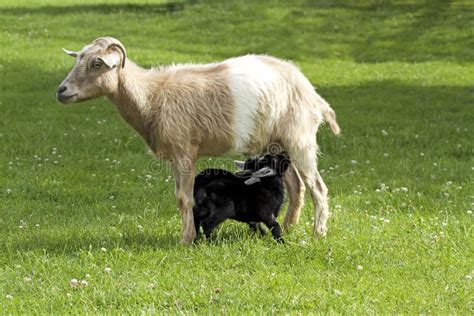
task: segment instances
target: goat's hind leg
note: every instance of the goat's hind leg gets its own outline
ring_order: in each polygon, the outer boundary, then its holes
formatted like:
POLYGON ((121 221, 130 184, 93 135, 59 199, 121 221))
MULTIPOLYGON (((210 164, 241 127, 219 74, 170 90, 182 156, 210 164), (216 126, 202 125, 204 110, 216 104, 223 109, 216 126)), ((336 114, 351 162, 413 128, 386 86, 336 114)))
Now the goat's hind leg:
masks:
POLYGON ((282 231, 280 226, 273 214, 272 215, 262 218, 262 222, 270 229, 275 240, 279 243, 284 243, 284 240, 281 235, 282 231))
POLYGON ((299 220, 301 210, 304 204, 304 200, 305 186, 296 168, 293 163, 288 167, 288 168, 284 175, 284 179, 288 194, 288 206, 283 224, 284 229, 288 229, 292 224, 297 224, 299 220))
POLYGON ((327 232, 327 222, 329 217, 328 196, 328 190, 322 178, 317 169, 317 147, 315 146, 312 148, 301 152, 301 154, 295 162, 303 180, 306 184, 311 194, 312 199, 315 212, 314 234, 321 236, 325 236, 327 232))

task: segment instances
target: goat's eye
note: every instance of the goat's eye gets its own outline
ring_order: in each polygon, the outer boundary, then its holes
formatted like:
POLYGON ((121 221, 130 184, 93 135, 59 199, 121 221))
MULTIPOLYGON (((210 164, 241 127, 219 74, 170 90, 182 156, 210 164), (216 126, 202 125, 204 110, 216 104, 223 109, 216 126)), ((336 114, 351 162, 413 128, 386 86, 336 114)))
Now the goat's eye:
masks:
POLYGON ((103 63, 99 60, 95 60, 97 61, 94 61, 93 66, 93 68, 100 68, 102 64, 103 63))

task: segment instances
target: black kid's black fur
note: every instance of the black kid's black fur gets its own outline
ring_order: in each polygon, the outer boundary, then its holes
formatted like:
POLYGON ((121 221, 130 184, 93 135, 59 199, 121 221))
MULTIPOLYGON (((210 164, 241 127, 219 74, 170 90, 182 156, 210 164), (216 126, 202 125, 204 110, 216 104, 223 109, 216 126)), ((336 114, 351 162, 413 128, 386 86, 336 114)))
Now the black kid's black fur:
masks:
POLYGON ((214 229, 226 219, 232 219, 250 224, 252 228, 261 230, 258 223, 263 222, 271 231, 275 239, 279 242, 284 242, 281 236, 281 228, 276 219, 279 213, 285 197, 283 179, 283 175, 289 165, 290 161, 286 154, 278 154, 276 155, 266 155, 260 158, 250 159, 245 162, 244 171, 235 173, 220 169, 206 169, 196 176, 194 188, 195 205, 193 210, 196 232, 202 225, 205 236, 209 238, 214 229), (262 171, 269 171, 273 170, 273 174, 261 177, 262 171), (250 178, 259 181, 252 184, 246 184, 250 178))

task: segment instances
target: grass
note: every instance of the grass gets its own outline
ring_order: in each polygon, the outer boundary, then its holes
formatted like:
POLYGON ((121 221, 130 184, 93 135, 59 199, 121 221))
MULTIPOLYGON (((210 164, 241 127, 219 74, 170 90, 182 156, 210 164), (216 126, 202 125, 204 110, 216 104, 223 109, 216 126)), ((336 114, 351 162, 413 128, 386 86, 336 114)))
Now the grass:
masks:
POLYGON ((474 308, 473 214, 474 72, 474 7, 467 2, 431 1, 196 1, 170 4, 143 0, 125 1, 7 1, 0 3, 0 295, 0 314, 118 313, 305 313, 473 314, 474 308), (246 53, 266 53, 295 61, 335 109, 344 134, 337 139, 324 128, 317 135, 323 153, 319 165, 330 191, 332 215, 327 239, 311 239, 312 207, 308 199, 299 224, 284 234, 288 244, 276 245, 270 236, 262 238, 251 236, 244 224, 225 222, 215 240, 186 248, 179 245, 180 219, 173 197, 173 182, 165 163, 154 161, 137 135, 121 121, 112 105, 101 99, 64 108, 55 101, 55 90, 74 63, 59 48, 78 49, 102 34, 118 37, 127 47, 130 58, 145 66, 158 63, 214 61, 246 53), (70 279, 87 280, 87 285, 71 287, 70 279))

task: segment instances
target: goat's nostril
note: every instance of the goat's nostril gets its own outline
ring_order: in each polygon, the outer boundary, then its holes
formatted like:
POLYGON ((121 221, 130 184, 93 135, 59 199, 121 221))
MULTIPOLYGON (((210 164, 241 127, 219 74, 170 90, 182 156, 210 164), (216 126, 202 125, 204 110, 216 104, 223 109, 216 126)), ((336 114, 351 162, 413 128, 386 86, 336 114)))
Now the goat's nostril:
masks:
POLYGON ((63 86, 59 87, 57 92, 60 94, 61 93, 67 90, 67 87, 66 86, 63 86))

